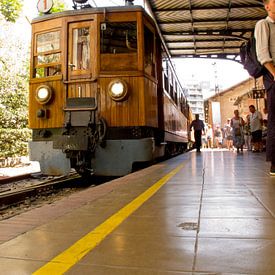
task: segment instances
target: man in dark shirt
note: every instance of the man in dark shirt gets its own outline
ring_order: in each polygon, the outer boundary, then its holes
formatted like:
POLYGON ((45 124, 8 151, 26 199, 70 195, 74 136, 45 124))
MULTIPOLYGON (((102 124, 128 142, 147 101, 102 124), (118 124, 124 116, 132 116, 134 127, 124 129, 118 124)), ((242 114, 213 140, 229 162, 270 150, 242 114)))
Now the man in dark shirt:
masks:
POLYGON ((199 151, 200 153, 201 142, 202 130, 204 133, 204 125, 203 121, 199 119, 199 114, 196 114, 195 116, 195 120, 193 120, 190 126, 190 130, 191 132, 193 126, 194 131, 195 143, 195 147, 198 153, 199 151))

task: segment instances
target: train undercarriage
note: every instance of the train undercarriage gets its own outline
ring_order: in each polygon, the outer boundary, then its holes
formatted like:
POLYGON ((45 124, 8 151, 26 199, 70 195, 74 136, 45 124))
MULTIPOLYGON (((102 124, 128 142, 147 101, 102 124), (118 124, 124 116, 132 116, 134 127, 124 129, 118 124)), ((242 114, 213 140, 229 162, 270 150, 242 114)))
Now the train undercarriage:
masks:
MULTIPOLYGON (((155 160, 160 158, 173 156, 183 152, 187 149, 187 143, 182 143, 164 142, 152 134, 153 133, 164 136, 164 132, 154 129, 146 127, 122 127, 108 129, 104 120, 100 119, 97 124, 87 127, 73 127, 63 130, 63 135, 53 135, 47 140, 33 140, 30 145, 30 157, 40 162, 41 170, 43 174, 51 175, 68 174, 72 167, 80 174, 84 176, 91 175, 118 176, 122 176, 131 173, 138 165, 151 163, 155 160)), ((50 128, 47 132, 51 132, 50 128)))

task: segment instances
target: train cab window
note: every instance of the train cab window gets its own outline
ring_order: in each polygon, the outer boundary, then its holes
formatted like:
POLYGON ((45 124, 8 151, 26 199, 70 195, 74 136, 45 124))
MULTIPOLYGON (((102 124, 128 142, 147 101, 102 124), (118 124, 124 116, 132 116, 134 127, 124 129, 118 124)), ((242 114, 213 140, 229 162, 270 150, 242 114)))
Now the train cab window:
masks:
POLYGON ((47 33, 37 34, 36 39, 35 51, 34 56, 34 73, 33 77, 36 78, 52 76, 56 75, 61 74, 61 64, 60 41, 60 31, 52 31, 47 33))
POLYGON ((152 76, 155 76, 155 50, 154 35, 145 25, 144 30, 144 66, 145 72, 152 76))
POLYGON ((101 54, 101 70, 106 71, 137 70, 137 26, 136 22, 105 22, 101 24, 100 50, 101 54))
POLYGON ((71 70, 89 70, 90 58, 90 34, 88 26, 83 28, 81 28, 73 29, 73 53, 72 60, 74 65, 71 70))
POLYGON ((68 77, 69 81, 73 80, 74 81, 79 78, 84 79, 84 78, 88 79, 92 77, 94 73, 95 65, 97 60, 95 57, 95 44, 96 38, 95 23, 93 19, 87 21, 76 22, 70 23, 68 29, 69 33, 68 46, 68 77))
POLYGON ((101 53, 112 53, 110 54, 128 53, 137 52, 137 33, 136 22, 122 22, 118 23, 101 23, 101 53))

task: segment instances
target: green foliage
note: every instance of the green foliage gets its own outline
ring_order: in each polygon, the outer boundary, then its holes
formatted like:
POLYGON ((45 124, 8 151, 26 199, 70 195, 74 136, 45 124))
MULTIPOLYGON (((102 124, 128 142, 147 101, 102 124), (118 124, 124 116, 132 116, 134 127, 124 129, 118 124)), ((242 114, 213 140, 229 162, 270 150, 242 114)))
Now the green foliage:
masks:
POLYGON ((67 7, 65 3, 61 0, 55 0, 54 3, 52 10, 51 8, 51 13, 54 13, 61 12, 67 9, 67 7))
POLYGON ((27 141, 30 140, 31 136, 31 130, 26 128, 22 129, 1 129, 0 127, 0 158, 14 157, 17 156, 24 156, 28 155, 27 145, 27 141))
POLYGON ((27 129, 28 118, 27 114, 28 110, 28 78, 29 70, 28 66, 29 62, 29 47, 26 42, 20 39, 20 33, 18 37, 13 30, 15 24, 5 22, 1 25, 0 42, 0 157, 11 157, 27 155, 27 142, 30 138, 30 130, 27 129))
POLYGON ((4 17, 6 21, 15 22, 16 20, 19 16, 21 12, 22 8, 22 1, 18 0, 0 0, 0 12, 4 17))

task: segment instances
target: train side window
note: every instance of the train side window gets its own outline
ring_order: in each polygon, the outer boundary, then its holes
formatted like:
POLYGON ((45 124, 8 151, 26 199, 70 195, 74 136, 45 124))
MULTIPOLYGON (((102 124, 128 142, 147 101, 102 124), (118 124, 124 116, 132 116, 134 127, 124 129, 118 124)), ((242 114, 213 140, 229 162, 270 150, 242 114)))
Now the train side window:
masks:
POLYGON ((101 23, 101 53, 117 54, 122 53, 130 53, 137 52, 137 29, 136 22, 110 22, 106 23, 101 23))
POLYGON ((181 94, 180 97, 180 108, 182 113, 186 112, 185 111, 186 105, 185 100, 183 94, 181 94))
POLYGON ((168 67, 168 75, 169 89, 169 93, 172 99, 174 100, 173 84, 173 75, 170 67, 168 67))
POLYGON ((155 49, 154 39, 154 35, 145 25, 144 30, 144 66, 145 72, 152 76, 155 76, 155 52, 154 47, 155 49))
POLYGON ((56 75, 61 74, 61 63, 60 40, 60 30, 56 31, 53 31, 36 35, 36 41, 34 57, 34 73, 33 77, 36 78, 52 76, 56 75))
POLYGON ((178 84, 176 80, 175 79, 174 86, 175 100, 175 102, 178 106, 178 84))

